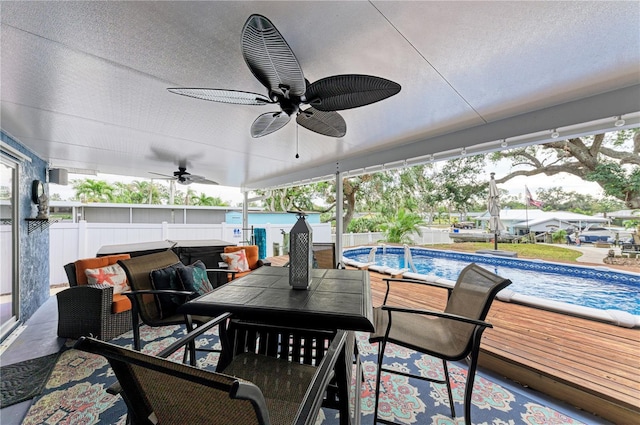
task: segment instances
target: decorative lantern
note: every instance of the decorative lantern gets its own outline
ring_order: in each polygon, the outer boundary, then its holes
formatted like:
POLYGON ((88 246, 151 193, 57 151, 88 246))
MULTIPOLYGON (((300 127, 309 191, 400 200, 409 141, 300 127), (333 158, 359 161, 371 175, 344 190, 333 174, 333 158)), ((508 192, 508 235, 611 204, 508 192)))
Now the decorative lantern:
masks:
POLYGON ((305 219, 305 214, 298 214, 298 220, 291 230, 290 234, 289 269, 289 282, 293 289, 307 289, 311 282, 311 276, 313 263, 312 240, 312 228, 305 219))

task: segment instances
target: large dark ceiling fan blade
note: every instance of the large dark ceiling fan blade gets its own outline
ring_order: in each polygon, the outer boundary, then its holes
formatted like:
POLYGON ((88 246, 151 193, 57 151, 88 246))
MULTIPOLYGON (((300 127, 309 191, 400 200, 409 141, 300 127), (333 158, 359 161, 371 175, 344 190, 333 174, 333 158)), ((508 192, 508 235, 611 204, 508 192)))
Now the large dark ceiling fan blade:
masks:
POLYGON ((167 179, 171 180, 175 178, 176 177, 164 174, 153 172, 149 172, 147 173, 163 177, 163 179, 167 179))
POLYGON ((305 94, 306 102, 315 108, 321 111, 334 111, 354 108, 370 104, 385 99, 398 93, 401 89, 400 85, 392 81, 382 78, 373 76, 353 74, 339 75, 324 78, 313 83, 309 86, 305 94))
POLYGON ((276 94, 290 96, 286 92, 293 96, 301 97, 306 91, 305 79, 301 68, 293 52, 283 37, 271 22, 266 17, 255 14, 249 17, 245 24, 242 34, 242 53, 248 66, 259 81, 272 92, 276 94))
POLYGON ((271 112, 260 115, 253 123, 251 127, 251 137, 256 138, 261 137, 269 134, 281 128, 289 122, 290 116, 282 112, 271 112))
POLYGON ((206 179, 205 177, 191 174, 192 175, 184 176, 184 180, 186 180, 187 181, 181 184, 184 184, 194 183, 201 184, 218 185, 219 183, 212 180, 206 179))
POLYGON ((274 103, 269 98, 261 94, 249 92, 233 90, 198 88, 167 88, 169 92, 189 97, 210 101, 225 103, 249 105, 262 105, 270 103, 274 103))
POLYGON ((323 135, 338 138, 343 137, 346 133, 346 123, 341 115, 333 111, 321 111, 312 107, 300 112, 295 121, 300 125, 310 130, 323 135))

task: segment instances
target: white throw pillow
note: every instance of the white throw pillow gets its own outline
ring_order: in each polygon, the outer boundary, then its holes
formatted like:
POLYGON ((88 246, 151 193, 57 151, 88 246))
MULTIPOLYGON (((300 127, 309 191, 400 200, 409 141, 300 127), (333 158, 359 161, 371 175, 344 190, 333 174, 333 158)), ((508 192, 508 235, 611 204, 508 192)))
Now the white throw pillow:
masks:
POLYGON ((240 272, 250 271, 247 258, 246 253, 244 249, 229 253, 222 253, 221 256, 224 261, 229 265, 229 269, 233 271, 240 272))
POLYGON ((114 294, 118 294, 130 290, 127 280, 125 271, 117 264, 113 264, 105 267, 93 269, 86 269, 85 272, 87 279, 89 285, 96 284, 111 284, 114 288, 114 294))

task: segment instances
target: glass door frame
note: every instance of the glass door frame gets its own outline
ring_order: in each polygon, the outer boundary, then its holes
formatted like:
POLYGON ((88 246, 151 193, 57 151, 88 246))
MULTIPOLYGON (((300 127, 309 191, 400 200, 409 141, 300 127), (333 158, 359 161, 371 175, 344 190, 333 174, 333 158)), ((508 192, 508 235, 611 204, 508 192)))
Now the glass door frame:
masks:
POLYGON ((0 163, 5 166, 13 170, 11 185, 11 233, 12 241, 10 246, 12 251, 11 266, 11 281, 12 311, 13 315, 4 323, 0 324, 0 341, 4 340, 19 324, 20 312, 19 269, 19 203, 20 199, 19 192, 20 166, 20 162, 6 155, 0 153, 0 163))

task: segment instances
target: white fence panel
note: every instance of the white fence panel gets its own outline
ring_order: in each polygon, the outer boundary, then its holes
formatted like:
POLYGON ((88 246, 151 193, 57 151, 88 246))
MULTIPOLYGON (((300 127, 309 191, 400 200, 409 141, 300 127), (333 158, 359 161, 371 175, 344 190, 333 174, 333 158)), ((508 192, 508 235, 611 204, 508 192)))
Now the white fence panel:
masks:
MULTIPOLYGON (((421 227, 422 235, 408 235, 415 245, 422 245, 445 244, 452 243, 452 241, 449 237, 449 230, 437 228, 421 227)), ((342 239, 343 243, 343 247, 354 247, 359 246, 374 245, 385 242, 385 235, 381 232, 371 232, 367 233, 353 233, 343 234, 342 239)), ((335 235, 333 235, 331 240, 335 241, 335 235)))
POLYGON ((111 245, 157 241, 162 240, 162 224, 156 224, 103 223, 87 223, 86 228, 86 248, 84 253, 86 257, 91 257, 95 256, 99 249, 105 245, 111 245))
MULTIPOLYGON (((84 220, 77 223, 55 223, 50 228, 50 284, 56 284, 68 282, 63 265, 81 258, 94 257, 100 248, 105 245, 113 245, 149 242, 165 240, 202 240, 215 239, 227 241, 233 244, 242 244, 242 237, 234 229, 242 229, 242 225, 212 224, 176 224, 104 223, 88 223, 84 220)), ((293 225, 268 224, 253 226, 266 229, 267 241, 267 256, 273 256, 273 242, 283 245, 283 238, 282 232, 289 232, 293 225)), ((314 242, 331 242, 331 226, 327 223, 321 224, 312 224, 314 242)))
POLYGON ((422 236, 412 235, 415 243, 421 245, 446 244, 453 243, 449 236, 450 229, 446 228, 447 229, 439 228, 421 227, 422 236))
POLYGON ((68 282, 63 266, 80 258, 84 258, 84 255, 79 255, 79 231, 77 223, 57 223, 49 227, 50 235, 50 284, 58 284, 68 282))
POLYGON ((159 239, 162 240, 194 240, 213 239, 229 241, 231 242, 231 240, 225 237, 223 226, 222 224, 168 224, 166 237, 159 239))

